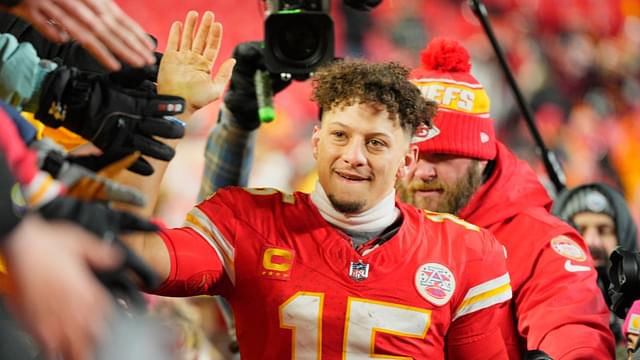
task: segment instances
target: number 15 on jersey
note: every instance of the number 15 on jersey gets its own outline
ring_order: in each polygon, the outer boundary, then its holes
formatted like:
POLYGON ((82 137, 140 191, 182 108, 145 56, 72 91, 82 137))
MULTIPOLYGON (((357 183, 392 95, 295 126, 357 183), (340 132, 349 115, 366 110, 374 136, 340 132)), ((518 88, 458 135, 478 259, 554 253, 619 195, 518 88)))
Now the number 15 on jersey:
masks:
MULTIPOLYGON (((403 305, 352 297, 348 297, 344 330, 342 358, 346 360, 357 360, 381 358, 390 359, 412 359, 408 357, 400 357, 375 354, 375 341, 377 333, 384 333, 396 336, 425 339, 431 320, 431 311, 424 309, 403 305)), ((322 359, 322 325, 324 298, 324 293, 300 291, 293 295, 279 307, 280 327, 292 330, 292 359, 322 359)))

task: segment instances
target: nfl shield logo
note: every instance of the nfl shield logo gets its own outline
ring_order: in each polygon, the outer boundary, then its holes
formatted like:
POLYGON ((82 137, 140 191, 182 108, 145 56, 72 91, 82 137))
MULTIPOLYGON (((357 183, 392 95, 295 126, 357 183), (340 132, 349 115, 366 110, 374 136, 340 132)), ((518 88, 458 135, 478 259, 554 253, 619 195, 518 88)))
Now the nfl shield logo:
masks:
POLYGON ((368 276, 369 266, 370 265, 362 262, 351 262, 350 264, 350 268, 349 275, 352 279, 356 281, 360 281, 365 280, 368 276))

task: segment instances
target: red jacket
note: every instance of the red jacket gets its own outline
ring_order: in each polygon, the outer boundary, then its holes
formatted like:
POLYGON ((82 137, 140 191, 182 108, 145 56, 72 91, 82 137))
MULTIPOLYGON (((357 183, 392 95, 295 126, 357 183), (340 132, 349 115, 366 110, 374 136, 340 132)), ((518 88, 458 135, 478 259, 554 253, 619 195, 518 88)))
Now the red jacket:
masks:
POLYGON ((501 328, 512 359, 519 359, 526 349, 541 349, 555 359, 614 359, 614 339, 608 325, 609 313, 596 281, 597 275, 592 265, 592 260, 583 239, 574 229, 549 213, 552 202, 532 169, 499 142, 495 168, 491 176, 458 215, 465 220, 490 230, 507 251, 507 267, 510 273, 513 298, 511 306, 503 308, 501 328))

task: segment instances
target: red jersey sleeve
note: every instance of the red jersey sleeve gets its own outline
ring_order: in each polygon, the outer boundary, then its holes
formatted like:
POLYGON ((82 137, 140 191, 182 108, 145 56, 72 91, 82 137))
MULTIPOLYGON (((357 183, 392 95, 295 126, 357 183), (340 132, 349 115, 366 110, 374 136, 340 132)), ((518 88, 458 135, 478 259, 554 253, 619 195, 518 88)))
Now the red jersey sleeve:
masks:
POLYGON ((562 235, 553 236, 540 253, 535 266, 529 278, 514 297, 520 333, 526 335, 528 349, 541 349, 555 359, 614 359, 614 338, 608 326, 609 312, 597 284, 597 275, 592 266, 592 261, 583 239, 573 232, 562 235))
POLYGON ((481 229, 481 246, 477 247, 480 256, 470 262, 464 270, 464 282, 466 289, 464 296, 458 303, 453 315, 451 326, 447 334, 446 343, 447 358, 454 359, 504 359, 508 358, 505 344, 500 331, 498 319, 498 309, 503 306, 508 306, 512 295, 509 276, 506 266, 505 250, 489 232, 481 229))
POLYGON ((166 296, 191 296, 207 294, 211 295, 219 293, 219 284, 224 283, 234 283, 235 277, 234 260, 235 250, 235 242, 238 222, 236 214, 228 204, 238 203, 234 199, 232 192, 222 190, 193 208, 186 216, 184 227, 180 228, 161 230, 159 234, 168 249, 171 263, 171 269, 168 277, 165 281, 154 293, 166 296))

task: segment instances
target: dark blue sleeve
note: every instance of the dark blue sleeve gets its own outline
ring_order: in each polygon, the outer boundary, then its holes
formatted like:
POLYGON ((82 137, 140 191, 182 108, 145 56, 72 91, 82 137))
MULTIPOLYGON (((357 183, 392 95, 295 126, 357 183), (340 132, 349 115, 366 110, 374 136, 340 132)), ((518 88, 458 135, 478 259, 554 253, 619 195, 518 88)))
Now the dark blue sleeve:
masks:
POLYGON ((36 138, 37 132, 34 126, 21 116, 20 113, 11 106, 0 100, 0 108, 8 114, 15 124, 21 137, 26 144, 28 144, 36 138))

